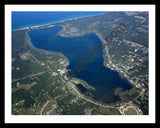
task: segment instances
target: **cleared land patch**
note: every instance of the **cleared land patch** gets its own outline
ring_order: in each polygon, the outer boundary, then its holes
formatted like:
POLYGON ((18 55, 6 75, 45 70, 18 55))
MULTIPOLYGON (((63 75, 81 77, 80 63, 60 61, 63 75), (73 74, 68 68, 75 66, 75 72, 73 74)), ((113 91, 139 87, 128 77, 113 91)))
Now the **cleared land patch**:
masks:
POLYGON ((134 108, 130 106, 131 107, 127 107, 127 108, 123 110, 124 115, 139 115, 139 112, 134 108))

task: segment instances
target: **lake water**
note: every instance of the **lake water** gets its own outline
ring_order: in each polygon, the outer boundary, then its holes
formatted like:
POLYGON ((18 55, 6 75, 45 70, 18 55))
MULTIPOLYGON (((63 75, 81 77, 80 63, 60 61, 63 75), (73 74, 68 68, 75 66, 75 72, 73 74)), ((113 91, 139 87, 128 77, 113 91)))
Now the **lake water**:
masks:
MULTIPOLYGON (((54 26, 54 27, 39 29, 32 30, 28 32, 29 35, 34 46, 38 48, 51 51, 55 51, 63 53, 69 60, 71 64, 66 68, 71 69, 78 64, 83 58, 81 57, 84 56, 88 55, 88 50, 92 51, 95 47, 96 48, 98 43, 102 43, 98 36, 94 33, 86 34, 82 36, 72 37, 61 37, 61 36, 57 34, 62 28, 61 26, 54 26)), ((121 78, 117 72, 110 70, 110 69, 103 66, 103 54, 102 49, 99 54, 91 61, 88 63, 84 70, 83 70, 76 74, 76 77, 85 81, 90 85, 94 87, 97 90, 92 92, 95 98, 102 101, 106 103, 110 103, 118 100, 120 99, 116 96, 114 94, 115 89, 120 87, 124 89, 122 90, 127 90, 132 88, 132 86, 125 80, 121 78)), ((82 92, 84 91, 82 87, 81 88, 79 84, 79 88, 80 88, 82 92)))

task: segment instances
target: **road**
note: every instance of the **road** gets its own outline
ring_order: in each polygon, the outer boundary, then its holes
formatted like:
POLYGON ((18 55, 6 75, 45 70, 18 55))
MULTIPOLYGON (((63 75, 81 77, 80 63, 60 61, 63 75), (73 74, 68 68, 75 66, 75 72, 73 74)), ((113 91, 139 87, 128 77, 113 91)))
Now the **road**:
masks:
POLYGON ((13 79, 12 82, 13 82, 26 79, 26 78, 38 76, 44 74, 42 73, 46 73, 44 72, 45 71, 34 74, 29 75, 22 78, 17 79, 13 79))
POLYGON ((50 101, 51 100, 47 100, 47 101, 43 107, 42 108, 40 112, 40 114, 41 116, 44 109, 48 104, 50 101))
MULTIPOLYGON (((78 95, 79 96, 85 100, 96 105, 100 106, 100 107, 113 108, 119 108, 117 107, 110 106, 99 104, 101 103, 97 103, 91 100, 92 99, 87 99, 87 98, 80 94, 80 92, 76 89, 74 84, 68 81, 67 80, 67 85, 71 86, 75 91, 78 95)), ((62 77, 62 79, 63 83, 66 84, 66 83, 63 79, 62 77)))

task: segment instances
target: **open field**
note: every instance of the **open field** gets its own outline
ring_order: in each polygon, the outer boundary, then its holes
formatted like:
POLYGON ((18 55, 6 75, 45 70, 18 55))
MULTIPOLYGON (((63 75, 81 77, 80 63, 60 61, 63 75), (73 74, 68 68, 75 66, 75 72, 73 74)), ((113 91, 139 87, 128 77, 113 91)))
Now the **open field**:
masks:
POLYGON ((130 106, 131 107, 127 107, 127 108, 123 110, 124 115, 139 115, 139 112, 134 108, 130 106))

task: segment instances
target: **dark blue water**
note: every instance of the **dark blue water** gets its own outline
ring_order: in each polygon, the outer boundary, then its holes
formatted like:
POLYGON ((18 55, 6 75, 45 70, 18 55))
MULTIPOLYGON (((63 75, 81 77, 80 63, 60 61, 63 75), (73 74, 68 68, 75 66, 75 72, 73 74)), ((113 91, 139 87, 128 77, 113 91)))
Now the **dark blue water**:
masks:
POLYGON ((77 86, 80 91, 80 92, 84 93, 88 90, 80 84, 75 85, 77 86))
MULTIPOLYGON (((55 26, 53 27, 34 30, 29 31, 28 33, 34 46, 38 48, 47 50, 51 51, 55 51, 63 53, 69 60, 70 64, 67 68, 72 70, 74 66, 78 65, 78 63, 82 60, 83 60, 82 56, 84 56, 88 55, 88 51, 92 51, 95 47, 96 48, 98 43, 102 43, 101 41, 96 34, 92 33, 81 36, 73 37, 62 37, 56 34, 63 28, 59 26, 55 26)), ((119 87, 123 88, 123 90, 127 90, 132 88, 132 86, 125 80, 121 78, 117 72, 110 70, 110 69, 103 66, 103 62, 102 51, 100 51, 100 52, 93 60, 89 62, 85 68, 83 70, 76 74, 76 77, 81 79, 85 81, 92 86, 97 90, 92 92, 95 98, 104 102, 108 103, 116 101, 120 99, 116 96, 114 94, 115 89, 119 87)))
POLYGON ((20 11, 16 12, 18 11, 13 11, 12 14, 12 30, 14 30, 26 27, 27 26, 33 26, 46 24, 50 23, 54 23, 54 22, 66 20, 76 18, 95 15, 106 13, 108 13, 109 12, 100 11, 96 11, 98 12, 94 11, 90 12, 91 11, 78 11, 80 12, 76 11, 77 12, 73 11, 68 11, 70 12, 64 11, 54 11, 50 12, 44 11, 43 12, 37 11, 20 11))

